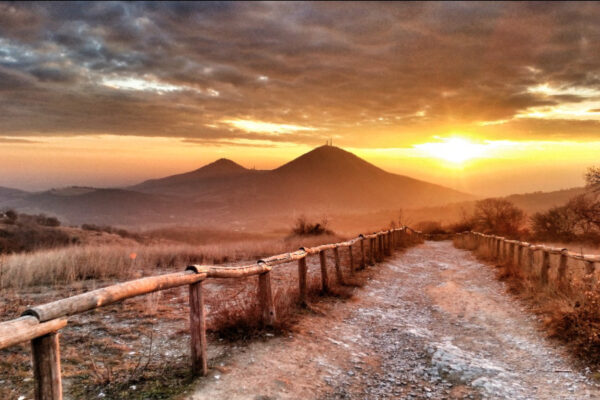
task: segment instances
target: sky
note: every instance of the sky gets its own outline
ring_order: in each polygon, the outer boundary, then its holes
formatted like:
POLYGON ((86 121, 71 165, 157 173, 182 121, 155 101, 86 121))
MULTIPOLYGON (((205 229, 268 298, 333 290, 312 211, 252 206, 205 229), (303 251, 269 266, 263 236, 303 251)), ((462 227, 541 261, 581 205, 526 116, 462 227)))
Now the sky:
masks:
POLYGON ((490 196, 582 186, 585 168, 600 164, 600 3, 439 2, 409 3, 162 3, 156 2, 0 3, 0 186, 37 190, 70 185, 119 186, 194 169, 224 156, 250 168, 274 168, 327 141, 340 146, 391 172, 404 174, 473 193, 490 196))

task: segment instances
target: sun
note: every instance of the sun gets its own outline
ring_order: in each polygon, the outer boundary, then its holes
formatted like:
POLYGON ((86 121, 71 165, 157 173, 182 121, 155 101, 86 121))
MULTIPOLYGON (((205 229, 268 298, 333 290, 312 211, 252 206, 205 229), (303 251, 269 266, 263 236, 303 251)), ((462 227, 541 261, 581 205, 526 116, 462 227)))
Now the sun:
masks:
POLYGON ((413 145, 413 147, 423 152, 429 156, 435 158, 450 162, 454 164, 463 164, 468 161, 476 158, 480 158, 485 154, 487 145, 475 143, 468 139, 459 137, 453 137, 449 138, 439 138, 440 142, 432 142, 413 145))

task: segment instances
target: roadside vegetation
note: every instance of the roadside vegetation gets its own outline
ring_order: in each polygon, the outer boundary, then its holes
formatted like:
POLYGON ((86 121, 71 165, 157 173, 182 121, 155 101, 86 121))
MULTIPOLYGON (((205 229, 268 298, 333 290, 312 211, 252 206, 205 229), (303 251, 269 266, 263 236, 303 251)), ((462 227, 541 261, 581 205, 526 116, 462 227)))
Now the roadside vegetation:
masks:
MULTIPOLYGON (((518 268, 511 262, 499 262, 485 249, 478 251, 478 256, 496 264, 498 278, 506 282, 511 292, 525 301, 535 313, 541 317, 549 336, 561 341, 576 354, 579 359, 596 366, 600 365, 600 288, 598 284, 598 271, 600 266, 596 263, 595 271, 587 270, 581 261, 572 260, 568 267, 571 271, 568 285, 550 284, 542 284, 539 278, 530 274, 522 268, 518 268)), ((478 203, 479 218, 466 219, 457 225, 456 231, 470 230, 501 235, 530 242, 541 242, 579 250, 597 254, 600 250, 598 246, 600 242, 600 168, 590 168, 586 176, 586 192, 570 200, 565 204, 534 215, 527 220, 515 207, 505 203, 501 205, 496 201, 483 201, 478 203), (481 219, 483 215, 502 215, 503 222, 488 224, 496 219, 492 217, 481 219), (493 211, 503 210, 501 213, 485 213, 485 209, 493 211)), ((549 263, 554 271, 558 268, 557 256, 552 256, 549 263)))

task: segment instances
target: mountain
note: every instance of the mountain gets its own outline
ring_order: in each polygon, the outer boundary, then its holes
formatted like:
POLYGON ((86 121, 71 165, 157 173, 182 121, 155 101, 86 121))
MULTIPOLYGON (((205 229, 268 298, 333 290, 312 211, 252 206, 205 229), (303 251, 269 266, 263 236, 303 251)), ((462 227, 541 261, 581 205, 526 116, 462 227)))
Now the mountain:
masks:
POLYGON ((0 187, 0 203, 8 201, 10 201, 24 197, 29 193, 27 192, 16 189, 4 187, 0 187))
POLYGON ((301 214, 318 216, 329 215, 354 215, 381 210, 397 210, 401 208, 429 207, 470 200, 475 197, 452 189, 384 171, 349 152, 333 146, 321 146, 273 170, 260 170, 248 169, 230 160, 221 159, 193 171, 146 181, 128 188, 114 189, 103 189, 83 187, 72 187, 36 193, 22 193, 10 199, 0 200, 0 207, 9 206, 28 213, 45 213, 55 215, 65 223, 74 224, 88 223, 122 225, 177 224, 189 224, 211 226, 250 226, 259 227, 288 226, 291 220, 301 214))
POLYGON ((370 210, 374 209, 430 206, 471 199, 472 196, 447 188, 404 176, 389 173, 363 160, 351 153, 333 146, 321 146, 274 170, 260 171, 246 169, 228 160, 221 160, 192 172, 144 182, 128 189, 157 194, 191 197, 196 201, 209 201, 219 204, 235 215, 242 215, 248 212, 264 215, 275 214, 306 213, 370 210))
POLYGON ((128 188, 135 191, 151 192, 149 193, 175 194, 182 195, 182 194, 195 191, 195 186, 200 185, 204 182, 216 184, 223 180, 252 172, 251 171, 228 159, 223 158, 193 171, 157 179, 148 180, 137 185, 128 188))

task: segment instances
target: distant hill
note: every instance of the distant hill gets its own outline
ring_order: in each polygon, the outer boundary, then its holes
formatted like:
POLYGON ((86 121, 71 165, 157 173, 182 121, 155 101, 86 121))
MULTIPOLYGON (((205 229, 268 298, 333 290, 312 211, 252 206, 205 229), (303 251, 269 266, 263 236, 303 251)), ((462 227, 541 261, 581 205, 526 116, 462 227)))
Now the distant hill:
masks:
POLYGON ((62 221, 69 224, 93 223, 104 224, 139 225, 145 222, 161 220, 168 218, 170 210, 176 209, 173 199, 120 189, 101 189, 85 187, 69 187, 41 192, 31 193, 0 202, 0 208, 13 208, 23 212, 36 214, 43 213, 56 216, 62 221))
MULTIPOLYGON (((542 212, 554 207, 563 205, 573 198, 585 192, 585 188, 581 187, 546 192, 536 192, 521 194, 515 194, 503 197, 513 203, 524 211, 530 216, 538 212, 542 212)), ((415 222, 428 220, 433 221, 439 221, 443 223, 452 223, 461 219, 463 215, 472 213, 475 205, 475 201, 466 201, 434 207, 429 207, 406 210, 405 214, 410 220, 410 222, 415 222)))
POLYGON ((4 187, 0 187, 0 204, 3 202, 21 198, 25 197, 25 196, 29 193, 24 191, 16 189, 8 188, 4 187))
POLYGON ((439 205, 474 198, 469 195, 447 188, 404 176, 389 173, 363 160, 351 153, 333 146, 321 146, 274 170, 262 171, 248 170, 229 160, 221 160, 192 172, 144 182, 129 189, 150 193, 185 197, 192 196, 195 201, 217 202, 225 206, 232 212, 239 214, 249 211, 270 214, 296 212, 326 212, 346 210, 370 210, 374 209, 439 205))
POLYGON ((194 193, 203 186, 210 184, 218 184, 227 181, 231 178, 251 173, 256 171, 249 170, 230 160, 223 158, 198 169, 190 172, 174 175, 158 179, 152 179, 128 188, 135 191, 140 191, 154 193, 182 195, 189 193, 194 193))
POLYGON ((573 198, 585 192, 585 188, 581 187, 574 188, 548 192, 542 192, 540 191, 531 193, 510 195, 505 198, 509 200, 529 214, 541 211, 544 211, 553 207, 563 205, 573 198))
POLYGON ((437 206, 474 199, 473 196, 442 186, 387 172, 344 150, 331 146, 321 146, 273 170, 250 170, 228 159, 221 159, 193 171, 151 180, 123 189, 101 189, 81 187, 72 187, 37 193, 25 193, 6 200, 0 199, 0 207, 7 206, 34 213, 45 212, 57 216, 66 223, 77 224, 86 222, 125 225, 138 225, 171 223, 238 226, 250 224, 262 226, 276 220, 288 222, 299 215, 332 215, 437 206))

